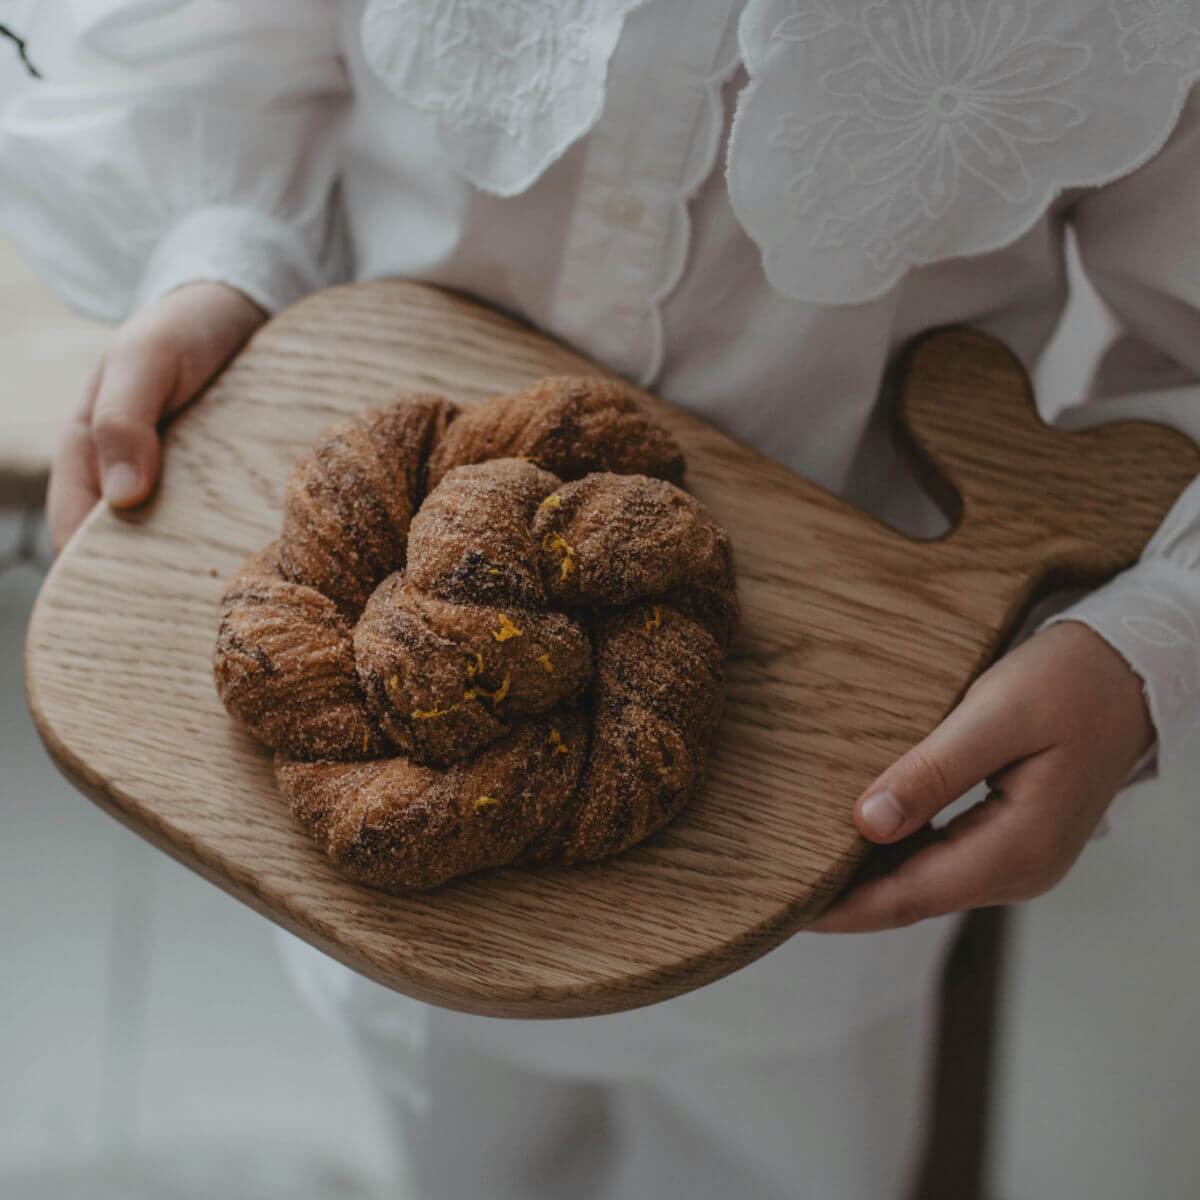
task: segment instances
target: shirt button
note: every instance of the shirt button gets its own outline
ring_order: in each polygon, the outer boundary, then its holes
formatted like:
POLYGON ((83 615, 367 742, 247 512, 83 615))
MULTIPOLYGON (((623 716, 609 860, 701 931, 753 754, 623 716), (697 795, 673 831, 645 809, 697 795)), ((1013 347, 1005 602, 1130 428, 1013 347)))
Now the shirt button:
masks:
POLYGON ((639 227, 645 215, 645 205, 635 197, 627 194, 611 193, 604 206, 604 215, 611 223, 632 231, 639 227))

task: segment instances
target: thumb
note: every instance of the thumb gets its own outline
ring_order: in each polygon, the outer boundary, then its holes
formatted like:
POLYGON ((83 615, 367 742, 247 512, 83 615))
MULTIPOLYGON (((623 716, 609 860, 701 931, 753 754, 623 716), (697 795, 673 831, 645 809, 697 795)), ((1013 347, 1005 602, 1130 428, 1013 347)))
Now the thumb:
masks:
POLYGON ((1025 705, 1008 703, 1004 689, 977 687, 970 690, 946 719, 927 737, 882 773, 864 792, 853 808, 854 821, 864 837, 875 843, 890 843, 903 839, 927 825, 936 815, 975 785, 1007 765, 1042 748, 1025 705))
POLYGON ((151 493, 159 472, 160 452, 157 424, 177 387, 180 359, 169 344, 151 339, 135 339, 112 348, 105 358, 90 420, 99 481, 104 499, 111 505, 122 509, 139 503, 151 493))

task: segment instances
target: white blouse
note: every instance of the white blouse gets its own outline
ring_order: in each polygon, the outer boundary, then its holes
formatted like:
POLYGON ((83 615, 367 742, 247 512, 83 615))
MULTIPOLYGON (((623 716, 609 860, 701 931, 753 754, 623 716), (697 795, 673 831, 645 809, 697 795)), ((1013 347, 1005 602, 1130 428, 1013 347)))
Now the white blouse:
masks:
MULTIPOLYGON (((530 321, 910 533, 933 533, 943 521, 892 449, 880 395, 892 356, 922 330, 964 322, 1001 337, 1032 369, 1066 305, 1065 236, 1074 230, 1085 269, 1123 332, 1061 422, 1080 426, 1122 415, 1154 416, 1200 437, 1200 96, 1188 98, 1200 71, 1200 10, 1189 0, 515 0, 77 0, 42 0, 29 28, 31 54, 45 77, 9 105, 0 124, 0 224, 70 304, 112 321, 189 279, 226 280, 272 311, 333 280, 400 275, 464 290, 530 321)), ((1083 620, 1112 643, 1144 681, 1163 764, 1200 726, 1200 482, 1183 495, 1137 565, 1051 619, 1083 620)), ((831 1021, 885 1008, 923 971, 947 927, 940 923, 887 938, 841 939, 797 939, 743 976, 779 968, 794 989, 793 946, 804 943, 804 976, 820 954, 862 1002, 828 996, 831 1021)))

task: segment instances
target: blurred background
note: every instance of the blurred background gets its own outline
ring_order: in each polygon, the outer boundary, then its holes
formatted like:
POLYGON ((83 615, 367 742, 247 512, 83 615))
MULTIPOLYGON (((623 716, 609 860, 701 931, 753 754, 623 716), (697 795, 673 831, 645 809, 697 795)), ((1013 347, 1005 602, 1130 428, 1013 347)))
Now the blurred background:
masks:
MULTIPOLYGON (((224 1196, 232 1199, 391 1196, 392 1149, 352 1046, 308 1009, 283 974, 266 921, 178 866, 102 814, 56 775, 26 713, 22 677, 23 631, 49 558, 40 506, 53 443, 108 332, 65 311, 20 262, 0 233, 0 910, 0 1194, 5 1200, 224 1196)), ((1115 807, 1110 835, 1092 844, 1062 887, 1017 912, 1004 992, 991 1190, 995 1200, 1127 1200, 1132 1194, 1178 1199, 1195 1195, 1200 1159, 1195 1130, 1200 1113, 1200 816, 1200 744, 1170 779, 1134 787, 1115 807)), ((1039 389, 1048 412, 1071 400, 1108 333, 1105 315, 1087 289, 1077 285, 1075 303, 1040 373, 1039 389)), ((26 80, 11 46, 0 40, 0 103, 26 80)), ((0 22, 20 6, 0 0, 0 22)))

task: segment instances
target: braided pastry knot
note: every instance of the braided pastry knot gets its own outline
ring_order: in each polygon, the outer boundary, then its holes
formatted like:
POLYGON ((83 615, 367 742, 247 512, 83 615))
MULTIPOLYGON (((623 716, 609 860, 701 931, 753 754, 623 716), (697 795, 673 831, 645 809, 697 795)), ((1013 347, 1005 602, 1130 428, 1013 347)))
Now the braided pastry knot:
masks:
POLYGON ((671 820, 694 792, 723 698, 722 657, 738 620, 730 541, 697 501, 679 488, 684 461, 672 438, 642 413, 626 387, 599 379, 554 378, 516 396, 498 398, 462 416, 440 397, 413 396, 333 430, 292 470, 280 539, 245 563, 225 592, 214 661, 217 688, 227 709, 276 752, 275 775, 295 814, 338 865, 354 878, 392 891, 429 888, 461 874, 509 863, 574 863, 620 852, 671 820))

